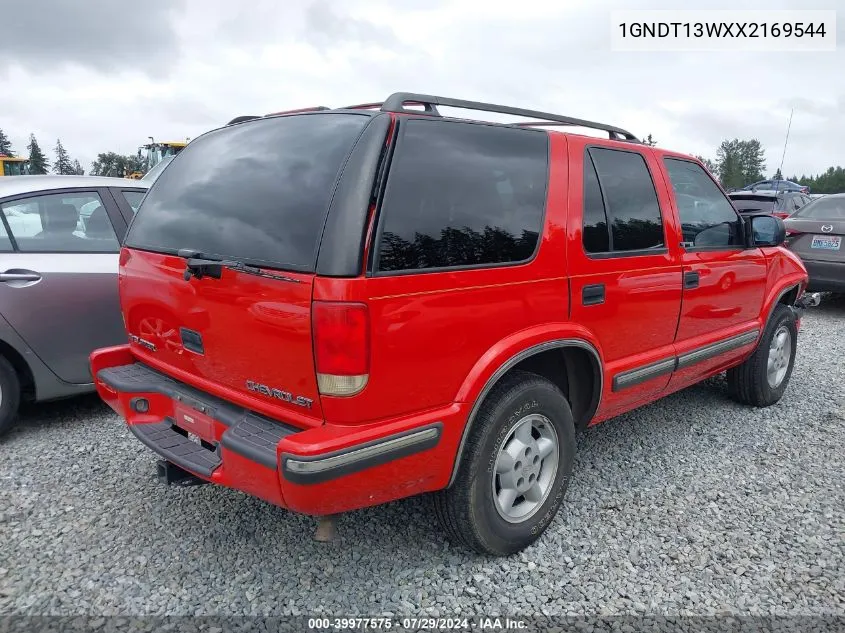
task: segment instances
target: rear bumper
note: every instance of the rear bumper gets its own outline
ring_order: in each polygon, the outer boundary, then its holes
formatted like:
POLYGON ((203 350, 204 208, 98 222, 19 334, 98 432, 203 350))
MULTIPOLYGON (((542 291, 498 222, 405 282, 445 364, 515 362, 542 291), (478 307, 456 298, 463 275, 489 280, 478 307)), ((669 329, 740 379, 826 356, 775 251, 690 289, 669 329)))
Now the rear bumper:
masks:
POLYGON ((297 512, 316 515, 337 513, 446 487, 466 415, 460 405, 372 424, 350 426, 328 424, 305 430, 248 411, 158 372, 137 361, 126 345, 97 351, 90 358, 99 396, 125 419, 134 436, 160 456, 203 479, 251 494, 297 512))
POLYGON ((845 292, 845 262, 841 263, 833 262, 823 262, 803 259, 803 261, 809 275, 809 281, 808 290, 814 292, 845 292))

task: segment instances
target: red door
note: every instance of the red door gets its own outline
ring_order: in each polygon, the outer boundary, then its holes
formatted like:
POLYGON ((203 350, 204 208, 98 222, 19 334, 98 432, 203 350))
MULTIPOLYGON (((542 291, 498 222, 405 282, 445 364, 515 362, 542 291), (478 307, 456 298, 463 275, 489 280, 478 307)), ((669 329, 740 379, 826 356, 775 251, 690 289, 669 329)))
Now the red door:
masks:
POLYGON ((673 204, 680 220, 682 236, 683 299, 675 346, 679 364, 670 384, 672 389, 691 384, 734 362, 745 354, 755 343, 760 330, 759 311, 766 287, 767 269, 765 257, 760 248, 746 248, 742 221, 718 186, 700 165, 690 160, 667 156, 663 159, 673 204))
POLYGON ((594 423, 652 399, 666 388, 674 367, 674 341, 681 301, 681 270, 678 240, 670 238, 678 233, 660 169, 651 150, 616 142, 573 138, 569 139, 571 200, 568 227, 568 257, 570 273, 570 319, 590 328, 599 340, 605 364, 604 395, 594 423))

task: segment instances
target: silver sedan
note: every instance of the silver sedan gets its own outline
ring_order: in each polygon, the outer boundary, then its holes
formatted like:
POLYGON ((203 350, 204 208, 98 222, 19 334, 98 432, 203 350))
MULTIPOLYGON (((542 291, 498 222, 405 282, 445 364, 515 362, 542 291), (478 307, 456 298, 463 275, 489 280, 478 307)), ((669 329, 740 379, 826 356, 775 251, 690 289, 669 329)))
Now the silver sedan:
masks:
POLYGON ((87 358, 93 349, 123 343, 126 337, 119 308, 117 278, 119 250, 129 222, 150 184, 139 180, 82 176, 17 176, 0 178, 0 355, 0 434, 12 426, 21 399, 39 402, 94 391, 87 358))

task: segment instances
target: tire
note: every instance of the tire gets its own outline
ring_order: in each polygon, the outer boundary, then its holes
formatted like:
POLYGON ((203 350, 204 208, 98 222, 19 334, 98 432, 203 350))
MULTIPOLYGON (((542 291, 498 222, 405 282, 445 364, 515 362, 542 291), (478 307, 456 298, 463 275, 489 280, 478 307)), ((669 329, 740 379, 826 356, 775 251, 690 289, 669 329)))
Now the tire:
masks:
POLYGON ((20 397, 20 385, 18 377, 14 368, 5 357, 0 356, 0 435, 2 435, 12 427, 18 412, 20 397))
POLYGON ((779 401, 787 388, 793 369, 797 345, 797 329, 794 314, 790 308, 779 303, 774 309, 756 349, 752 355, 740 365, 727 371, 727 376, 729 392, 734 399, 743 404, 759 407, 767 407, 779 401), (770 355, 774 364, 773 371, 769 371, 770 355))
POLYGON ((519 552, 538 539, 551 523, 561 504, 570 480, 575 454, 575 428, 569 404, 562 392, 551 382, 533 373, 513 371, 497 384, 482 404, 466 442, 456 479, 451 487, 434 494, 435 511, 444 530, 451 540, 482 553, 503 556, 519 552))

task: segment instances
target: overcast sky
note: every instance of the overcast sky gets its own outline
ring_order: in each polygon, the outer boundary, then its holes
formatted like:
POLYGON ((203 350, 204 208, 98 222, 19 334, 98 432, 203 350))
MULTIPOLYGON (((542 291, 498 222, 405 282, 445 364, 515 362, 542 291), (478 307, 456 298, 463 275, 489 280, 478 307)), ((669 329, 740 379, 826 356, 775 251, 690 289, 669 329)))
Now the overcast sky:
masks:
POLYGON ((311 105, 340 106, 383 99, 393 91, 414 91, 542 109, 619 125, 643 137, 651 132, 660 146, 710 157, 723 138, 759 138, 767 151, 767 175, 780 164, 790 107, 795 109, 784 174, 815 173, 845 161, 845 0, 708 2, 708 8, 758 9, 838 9, 838 51, 818 53, 622 53, 610 51, 611 9, 703 8, 702 3, 685 0, 547 0, 243 0, 153 0, 128 4, 111 0, 28 0, 5 5, 0 50, 0 125, 22 155, 31 131, 51 156, 57 137, 87 170, 98 151, 134 152, 150 135, 160 140, 192 138, 241 114, 258 114, 311 105))

